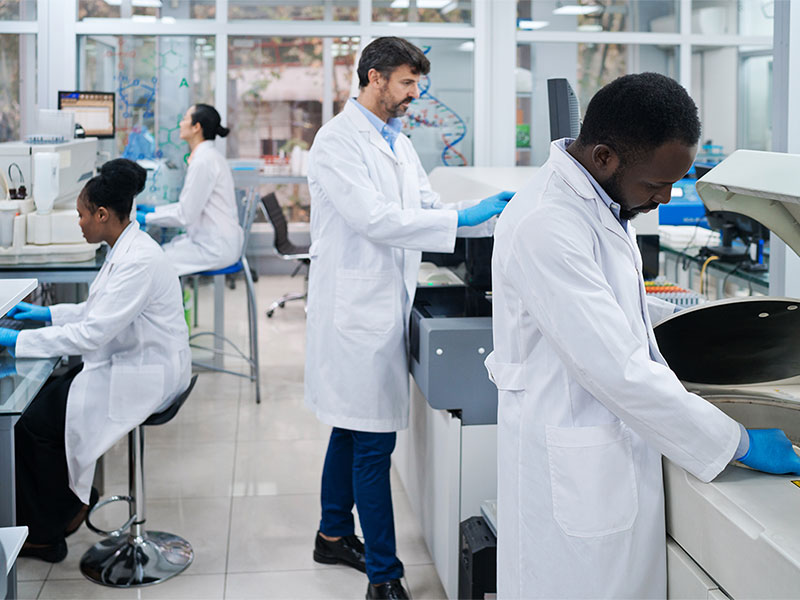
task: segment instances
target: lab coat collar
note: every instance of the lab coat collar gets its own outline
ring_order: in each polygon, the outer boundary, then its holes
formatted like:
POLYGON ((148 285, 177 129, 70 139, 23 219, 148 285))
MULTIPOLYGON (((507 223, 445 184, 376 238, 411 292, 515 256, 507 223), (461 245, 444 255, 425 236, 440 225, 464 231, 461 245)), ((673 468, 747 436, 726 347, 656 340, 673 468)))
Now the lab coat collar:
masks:
POLYGON ((381 151, 389 157, 396 163, 399 160, 387 142, 369 120, 355 104, 348 101, 345 105, 343 111, 344 115, 351 120, 357 130, 367 136, 368 140, 381 151))
POLYGON ((601 221, 606 228, 630 243, 630 237, 628 233, 612 212, 610 207, 606 204, 585 174, 568 154, 563 146, 564 140, 556 140, 551 143, 550 153, 548 162, 554 170, 562 179, 578 196, 587 200, 592 199, 596 202, 601 221))
POLYGON ((125 255, 136 237, 139 229, 140 229, 138 222, 134 220, 124 229, 114 246, 110 249, 105 261, 110 264, 114 264, 118 259, 120 257, 125 255))
POLYGON ((187 163, 190 163, 194 157, 205 152, 209 149, 214 147, 215 145, 214 141, 210 140, 205 140, 194 148, 187 159, 187 163))

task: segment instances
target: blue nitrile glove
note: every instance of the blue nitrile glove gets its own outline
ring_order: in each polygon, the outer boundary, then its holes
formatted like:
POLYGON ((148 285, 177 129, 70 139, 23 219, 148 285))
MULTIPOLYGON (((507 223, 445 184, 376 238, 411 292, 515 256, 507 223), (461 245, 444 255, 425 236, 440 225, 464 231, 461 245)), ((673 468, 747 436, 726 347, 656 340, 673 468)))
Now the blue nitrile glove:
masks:
POLYGON ((11 362, 6 364, 0 365, 0 379, 10 376, 17 375, 16 367, 15 363, 11 362))
POLYGON ((52 320, 50 308, 37 305, 25 302, 20 302, 9 310, 7 314, 10 317, 20 320, 30 320, 46 322, 52 320))
POLYGON ((464 209, 458 210, 458 226, 476 226, 486 221, 496 215, 500 214, 514 194, 513 192, 504 191, 484 199, 474 206, 464 209))
POLYGON ((19 332, 15 330, 2 327, 0 327, 0 346, 13 347, 15 346, 19 332))
POLYGON ((142 204, 138 204, 136 208, 137 212, 141 212, 145 214, 155 212, 155 207, 152 205, 142 204))
POLYGON ((738 461, 747 466, 760 471, 776 474, 783 474, 794 473, 800 475, 800 459, 793 449, 792 444, 781 429, 748 429, 749 443, 749 451, 738 461))
POLYGON ((141 212, 137 210, 136 217, 136 219, 139 224, 142 228, 146 226, 146 213, 141 212))

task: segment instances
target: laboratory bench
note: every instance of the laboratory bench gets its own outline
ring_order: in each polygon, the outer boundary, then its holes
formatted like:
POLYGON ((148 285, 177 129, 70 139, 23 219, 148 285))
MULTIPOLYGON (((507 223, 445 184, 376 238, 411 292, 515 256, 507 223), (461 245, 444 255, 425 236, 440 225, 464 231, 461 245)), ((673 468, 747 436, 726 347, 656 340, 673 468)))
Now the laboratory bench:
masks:
POLYGON ((699 249, 695 247, 680 249, 660 244, 659 273, 668 280, 682 287, 703 293, 710 300, 714 300, 738 295, 735 290, 742 290, 745 295, 767 295, 769 291, 769 277, 768 270, 760 271, 748 271, 742 264, 722 262, 721 260, 714 260, 708 263, 703 277, 705 281, 702 288, 700 278, 703 265, 708 258, 698 255, 699 249))

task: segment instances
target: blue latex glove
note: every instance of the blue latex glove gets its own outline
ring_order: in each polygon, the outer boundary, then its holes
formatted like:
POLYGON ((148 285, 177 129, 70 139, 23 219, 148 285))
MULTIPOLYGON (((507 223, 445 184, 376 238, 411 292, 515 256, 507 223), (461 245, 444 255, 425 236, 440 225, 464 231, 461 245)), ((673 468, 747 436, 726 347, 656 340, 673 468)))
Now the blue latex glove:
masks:
POLYGON ((496 215, 500 214, 514 194, 513 192, 504 191, 484 199, 477 204, 469 208, 458 210, 458 226, 476 226, 486 221, 496 215))
POLYGON ((15 363, 11 362, 11 363, 0 365, 0 379, 3 378, 15 375, 17 374, 16 367, 15 363))
POLYGON ((18 304, 8 311, 7 315, 19 320, 52 321, 50 308, 37 305, 25 302, 19 302, 18 304))
POLYGON ((136 210, 145 214, 155 212, 155 208, 153 205, 139 204, 138 203, 136 210))
POLYGON ((750 444, 748 452, 738 460, 746 466, 768 473, 779 474, 794 473, 800 475, 800 459, 793 449, 792 444, 781 429, 747 429, 750 444))
POLYGON ((0 327, 0 346, 13 347, 15 346, 19 332, 18 331, 2 327, 0 327))
POLYGON ((141 212, 137 210, 136 217, 137 222, 139 223, 140 227, 144 228, 146 225, 146 213, 141 212))

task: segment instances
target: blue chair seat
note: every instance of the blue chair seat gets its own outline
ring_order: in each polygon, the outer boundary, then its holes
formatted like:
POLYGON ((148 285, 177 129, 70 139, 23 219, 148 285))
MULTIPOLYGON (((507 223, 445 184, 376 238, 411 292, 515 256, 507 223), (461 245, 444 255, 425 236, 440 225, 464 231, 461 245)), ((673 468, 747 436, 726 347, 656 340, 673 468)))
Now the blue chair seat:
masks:
POLYGON ((205 271, 197 273, 194 275, 208 276, 223 275, 237 273, 243 270, 243 265, 241 259, 235 263, 227 267, 221 269, 205 271))

